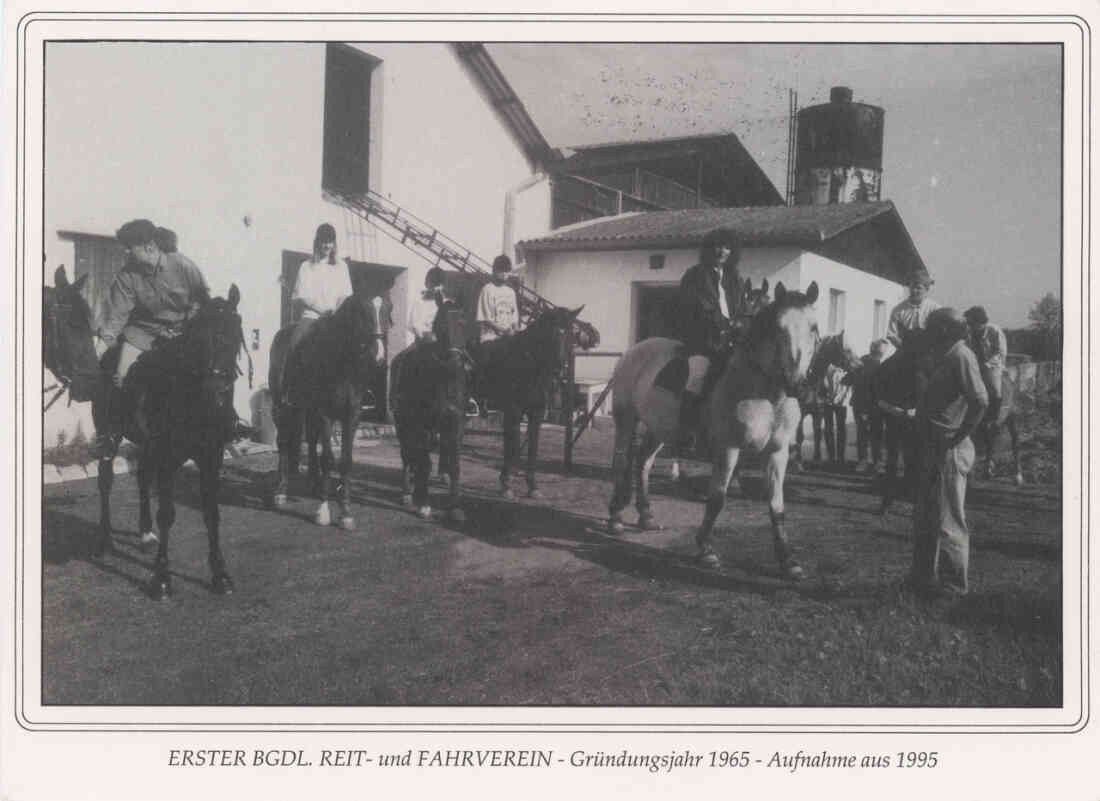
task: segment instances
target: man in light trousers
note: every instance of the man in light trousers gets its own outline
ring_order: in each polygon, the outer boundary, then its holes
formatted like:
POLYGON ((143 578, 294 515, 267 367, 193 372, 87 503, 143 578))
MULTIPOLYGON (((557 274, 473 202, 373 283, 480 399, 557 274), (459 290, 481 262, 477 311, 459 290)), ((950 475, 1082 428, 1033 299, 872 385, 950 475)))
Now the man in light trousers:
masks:
POLYGON ((968 591, 969 533, 964 510, 967 476, 974 462, 974 447, 970 438, 983 418, 988 400, 977 359, 966 343, 967 326, 959 312, 951 307, 932 311, 927 320, 927 328, 932 338, 933 364, 927 387, 917 406, 918 441, 921 453, 914 521, 914 550, 909 583, 919 593, 932 596, 962 596, 968 591))

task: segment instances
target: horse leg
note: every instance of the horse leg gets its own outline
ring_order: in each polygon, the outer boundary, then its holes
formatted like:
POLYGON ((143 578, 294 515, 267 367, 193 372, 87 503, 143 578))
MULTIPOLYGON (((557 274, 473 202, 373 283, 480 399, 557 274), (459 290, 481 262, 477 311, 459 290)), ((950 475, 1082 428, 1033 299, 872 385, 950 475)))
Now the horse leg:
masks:
POLYGON ((1010 413, 1005 422, 1009 432, 1013 457, 1013 461, 1015 472, 1014 481, 1016 486, 1023 486, 1024 482, 1024 477, 1022 472, 1019 445, 1019 435, 1015 413, 1010 413))
POLYGON ((323 485, 325 476, 322 474, 317 449, 322 434, 323 418, 320 414, 310 412, 305 414, 306 444, 309 482, 312 494, 316 497, 320 497, 324 490, 323 485))
POLYGON ((769 455, 767 467, 767 474, 769 497, 769 512, 772 528, 774 548, 781 569, 787 579, 798 580, 803 577, 802 569, 795 560, 785 529, 785 513, 783 487, 788 459, 788 450, 781 446, 769 455))
POLYGON ((887 418, 885 422, 884 431, 886 450, 886 459, 882 482, 882 494, 879 515, 885 517, 892 503, 897 478, 898 460, 900 445, 900 435, 899 426, 894 418, 887 418))
POLYGON ((342 422, 341 453, 339 465, 340 483, 340 510, 339 527, 344 530, 351 530, 355 528, 355 521, 351 513, 350 478, 353 465, 353 450, 356 426, 359 410, 349 408, 342 422))
POLYGON ((97 480, 100 500, 100 521, 98 537, 93 547, 93 554, 98 557, 113 549, 111 537, 112 529, 111 524, 110 497, 114 479, 113 466, 113 457, 99 459, 97 480))
POLYGON ((823 419, 820 407, 816 405, 811 408, 810 412, 812 423, 813 437, 814 463, 821 463, 821 445, 823 433, 822 429, 823 419))
POLYGON ((289 479, 292 473, 296 474, 299 455, 296 451, 300 450, 300 414, 296 409, 283 405, 277 411, 278 476, 273 496, 273 503, 276 508, 284 507, 288 500, 289 479))
POLYGON ((539 499, 544 497, 537 487, 537 481, 536 468, 541 424, 545 415, 545 406, 539 405, 527 409, 528 427, 528 434, 526 474, 526 478, 528 489, 528 498, 539 499))
POLYGON ((417 512, 417 516, 425 520, 431 519, 432 513, 429 485, 431 473, 431 457, 429 445, 429 432, 425 429, 418 432, 418 436, 422 436, 423 440, 415 443, 412 450, 411 465, 413 484, 413 493, 412 502, 417 512))
POLYGON ((320 462, 315 487, 319 501, 314 517, 315 523, 320 526, 329 526, 332 520, 329 504, 330 486, 330 475, 334 462, 331 444, 332 427, 331 422, 326 416, 318 414, 314 417, 310 448, 310 457, 314 467, 317 459, 314 446, 318 437, 320 441, 320 462))
POLYGON ((503 462, 499 479, 501 496, 507 499, 511 499, 515 497, 510 487, 510 481, 513 465, 518 459, 520 436, 520 425, 521 409, 511 404, 507 404, 503 410, 503 462))
POLYGON ((408 440, 408 433, 403 424, 398 424, 398 434, 401 463, 402 504, 408 508, 413 508, 412 463, 411 449, 408 440))
POLYGON ((615 443, 612 467, 612 475, 615 482, 609 509, 608 532, 613 535, 623 535, 622 511, 630 502, 633 490, 633 474, 632 465, 636 448, 635 430, 637 422, 633 411, 615 411, 615 443))
POLYGON ((140 541, 143 548, 150 548, 158 543, 158 537, 154 531, 150 500, 150 491, 153 475, 150 458, 144 446, 139 456, 138 471, 137 475, 139 492, 139 525, 140 541))
POLYGON ((168 546, 170 531, 175 519, 175 512, 173 490, 175 471, 162 461, 158 459, 157 471, 158 505, 157 522, 160 533, 160 541, 154 564, 154 575, 150 590, 151 597, 158 600, 163 599, 172 594, 171 581, 168 563, 168 546))
POLYGON ((795 443, 792 449, 790 467, 792 473, 804 473, 803 456, 802 452, 805 438, 804 423, 806 414, 805 411, 800 411, 800 415, 798 423, 795 430, 795 443))
POLYGON ((651 432, 647 432, 643 437, 636 462, 637 508, 639 516, 638 527, 646 531, 661 530, 661 526, 652 515, 649 494, 649 480, 652 467, 661 448, 661 442, 656 439, 651 432))
POLYGON ((460 408, 441 425, 439 467, 449 479, 447 515, 452 522, 459 523, 465 522, 465 515, 460 505, 461 496, 459 455, 464 431, 464 409, 460 408))
POLYGON ((199 467, 200 497, 204 521, 208 537, 208 560, 211 571, 211 589, 218 594, 231 594, 235 587, 227 571, 224 558, 220 546, 220 513, 217 494, 223 457, 222 449, 218 447, 203 455, 199 467))
POLYGON ((714 523, 725 505, 727 488, 731 479, 739 457, 739 448, 725 448, 718 455, 713 463, 706 504, 704 518, 696 537, 699 561, 706 567, 717 568, 721 566, 721 561, 711 543, 714 523))

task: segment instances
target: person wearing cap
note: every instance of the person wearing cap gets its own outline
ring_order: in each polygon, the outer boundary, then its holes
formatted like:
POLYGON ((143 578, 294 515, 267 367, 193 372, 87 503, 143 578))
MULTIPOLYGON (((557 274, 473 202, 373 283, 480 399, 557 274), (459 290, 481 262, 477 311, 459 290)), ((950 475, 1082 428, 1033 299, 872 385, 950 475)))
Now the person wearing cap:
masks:
POLYGON ((967 324, 957 310, 948 307, 932 311, 927 320, 933 366, 916 410, 917 440, 919 449, 917 491, 914 513, 914 548, 909 583, 920 594, 959 596, 968 591, 969 532, 964 509, 968 474, 973 464, 975 452, 971 439, 986 411, 988 399, 977 358, 967 344, 967 324))
POLYGON ((480 293, 477 304, 476 320, 479 328, 479 339, 481 343, 493 342, 515 333, 519 327, 519 308, 516 290, 507 284, 507 279, 512 270, 512 263, 508 256, 502 254, 493 260, 491 281, 485 284, 480 293))
POLYGON ((969 343, 978 360, 989 398, 989 404, 986 414, 986 422, 991 425, 996 423, 1003 401, 1002 386, 1003 374, 1007 352, 1007 341, 1003 330, 998 326, 990 322, 986 310, 981 306, 973 306, 964 313, 969 329, 969 343))
POLYGON ((909 283, 909 296, 892 310, 887 329, 886 338, 897 348, 902 347, 906 334, 914 330, 923 329, 930 313, 940 307, 939 303, 929 297, 929 292, 934 282, 929 273, 922 268, 913 277, 909 283))
POLYGON ((432 342, 436 340, 433 330, 435 318, 445 298, 444 280, 446 275, 441 267, 433 267, 427 271, 425 279, 425 288, 412 305, 409 315, 408 326, 414 345, 424 342, 432 342))
POLYGON ((679 285, 677 309, 679 317, 678 332, 688 357, 688 376, 681 402, 679 429, 683 440, 689 439, 697 424, 705 386, 705 380, 712 361, 729 336, 731 322, 737 315, 742 296, 740 276, 737 267, 740 257, 740 242, 731 229, 719 228, 708 232, 701 243, 699 263, 688 269, 682 277, 679 285))
MULTIPOLYGON (((158 339, 179 335, 184 323, 209 296, 209 289, 199 268, 187 257, 177 252, 165 253, 158 244, 159 229, 147 218, 126 222, 116 233, 116 238, 124 248, 127 261, 115 277, 108 294, 102 323, 97 332, 95 343, 97 355, 101 357, 109 349, 118 347, 118 358, 112 378, 113 386, 121 390, 131 369, 141 354, 151 349, 158 339)), ((102 458, 112 456, 117 436, 119 404, 109 386, 105 386, 100 405, 104 424, 97 433, 95 449, 102 458)))

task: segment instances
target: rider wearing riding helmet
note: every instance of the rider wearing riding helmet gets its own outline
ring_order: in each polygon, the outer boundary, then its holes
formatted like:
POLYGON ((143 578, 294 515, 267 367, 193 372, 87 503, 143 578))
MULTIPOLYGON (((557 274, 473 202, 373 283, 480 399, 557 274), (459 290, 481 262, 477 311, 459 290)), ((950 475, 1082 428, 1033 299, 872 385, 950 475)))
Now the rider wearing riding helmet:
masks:
MULTIPOLYGON (((114 386, 121 389, 130 370, 141 354, 151 349, 157 339, 174 337, 181 332, 183 324, 209 296, 209 289, 199 268, 187 257, 177 252, 166 253, 158 243, 160 230, 150 220, 138 219, 125 223, 116 233, 116 238, 126 251, 127 262, 117 274, 111 286, 102 323, 97 333, 96 350, 100 357, 110 348, 118 346, 119 354, 113 377, 114 386)), ((114 393, 106 392, 104 407, 111 426, 117 424, 111 398, 114 393)), ((101 454, 108 453, 108 431, 96 435, 101 454)))
POLYGON ((731 320, 736 317, 742 296, 740 276, 737 267, 740 257, 740 242, 731 229, 719 228, 706 233, 700 248, 700 263, 687 270, 681 279, 678 298, 679 333, 687 351, 689 372, 682 399, 680 414, 680 432, 687 433, 694 428, 704 392, 704 381, 712 361, 728 336, 731 320))

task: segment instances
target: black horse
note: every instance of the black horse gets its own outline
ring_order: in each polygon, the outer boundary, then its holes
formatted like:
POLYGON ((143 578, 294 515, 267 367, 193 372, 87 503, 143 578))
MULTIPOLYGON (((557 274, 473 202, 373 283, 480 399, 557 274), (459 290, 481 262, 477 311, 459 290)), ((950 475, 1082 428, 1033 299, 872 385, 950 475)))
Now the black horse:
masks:
POLYGON ((430 451, 433 439, 438 439, 440 472, 447 476, 449 485, 447 516, 454 522, 464 522, 465 516, 459 505, 460 491, 459 455, 465 430, 469 372, 473 365, 466 347, 466 315, 457 303, 446 301, 437 314, 433 328, 437 341, 417 345, 399 354, 391 365, 391 405, 401 452, 403 503, 416 509, 421 519, 431 518, 428 488, 431 465, 430 451))
POLYGON ((506 498, 515 497, 510 485, 512 470, 519 457, 521 418, 526 415, 528 426, 526 480, 530 499, 542 497, 537 487, 536 470, 539 436, 549 396, 564 370, 569 357, 569 332, 576 322, 582 306, 574 310, 557 307, 544 311, 525 330, 491 343, 471 346, 475 361, 475 381, 481 397, 487 398, 503 415, 503 462, 499 478, 501 494, 506 498))
POLYGON ((320 500, 314 519, 317 524, 325 526, 331 524, 329 478, 334 462, 331 443, 333 422, 341 423, 340 494, 341 512, 338 524, 345 529, 354 529, 355 522, 351 515, 349 476, 352 465, 352 451, 363 398, 384 366, 381 360, 381 332, 372 300, 364 294, 355 294, 345 300, 335 312, 320 318, 299 345, 299 354, 292 360, 299 375, 283 376, 291 328, 286 328, 277 333, 272 343, 268 385, 274 402, 279 455, 278 478, 273 500, 276 507, 284 507, 288 498, 289 475, 298 473, 303 422, 306 430, 309 473, 313 491, 320 500), (286 384, 292 382, 297 390, 293 406, 285 401, 286 384), (321 447, 319 463, 317 450, 318 440, 321 447))
MULTIPOLYGON (((111 400, 108 374, 115 351, 107 352, 101 366, 95 362, 89 307, 76 286, 67 283, 61 275, 53 294, 57 309, 64 310, 64 325, 46 333, 46 351, 58 354, 48 360, 71 365, 80 376, 102 368, 93 403, 93 417, 98 431, 109 425, 107 405, 126 410, 120 415, 123 435, 139 446, 140 531, 148 536, 153 530, 149 490, 155 479, 158 495, 157 523, 160 534, 150 595, 161 599, 172 593, 168 558, 168 539, 175 517, 173 486, 177 470, 190 458, 198 466, 202 510, 208 536, 213 591, 222 594, 234 590, 220 547, 220 517, 217 499, 224 446, 235 434, 237 419, 233 404, 234 384, 240 372, 236 361, 244 343, 238 307, 240 292, 233 284, 227 298, 206 300, 178 337, 162 340, 139 358, 128 375, 123 397, 111 400)), ((100 529, 94 552, 99 557, 112 548, 110 498, 114 478, 112 456, 104 453, 98 464, 98 482, 101 504, 100 529)))

